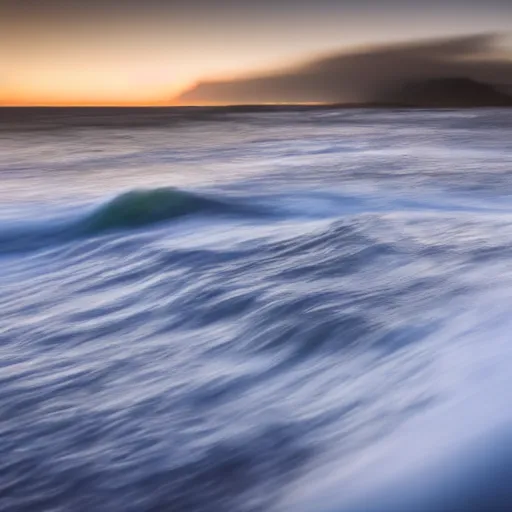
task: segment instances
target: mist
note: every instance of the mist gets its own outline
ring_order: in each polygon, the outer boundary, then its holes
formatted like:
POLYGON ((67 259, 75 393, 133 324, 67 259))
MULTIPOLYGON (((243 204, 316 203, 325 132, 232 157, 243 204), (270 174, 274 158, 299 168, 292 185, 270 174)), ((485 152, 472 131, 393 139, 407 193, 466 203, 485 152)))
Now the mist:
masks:
POLYGON ((258 74, 232 80, 202 81, 172 100, 179 104, 204 104, 315 103, 376 103, 399 102, 407 95, 405 91, 409 84, 427 80, 460 80, 455 83, 450 83, 451 93, 457 96, 470 90, 467 101, 472 102, 476 96, 484 103, 506 104, 509 99, 504 93, 512 83, 512 57, 499 49, 500 36, 493 34, 480 34, 461 37, 413 41, 407 43, 376 46, 333 54, 275 72, 258 74), (482 88, 482 83, 490 88, 482 88))

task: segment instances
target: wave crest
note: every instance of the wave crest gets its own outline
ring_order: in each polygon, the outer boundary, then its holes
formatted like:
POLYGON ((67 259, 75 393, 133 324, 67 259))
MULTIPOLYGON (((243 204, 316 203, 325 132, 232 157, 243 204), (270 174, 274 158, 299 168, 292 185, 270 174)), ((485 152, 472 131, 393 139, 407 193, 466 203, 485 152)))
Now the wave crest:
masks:
POLYGON ((121 194, 102 206, 80 223, 88 234, 113 230, 138 228, 143 226, 162 222, 194 214, 222 214, 231 213, 235 210, 235 206, 222 201, 174 188, 173 187, 142 190, 134 190, 121 194))

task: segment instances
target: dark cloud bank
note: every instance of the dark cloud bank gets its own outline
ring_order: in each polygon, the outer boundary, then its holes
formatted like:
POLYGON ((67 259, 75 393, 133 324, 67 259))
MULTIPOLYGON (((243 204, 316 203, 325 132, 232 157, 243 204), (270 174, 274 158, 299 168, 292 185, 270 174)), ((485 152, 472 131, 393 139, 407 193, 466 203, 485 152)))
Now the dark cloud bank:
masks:
POLYGON ((465 37, 414 42, 408 44, 380 46, 353 52, 334 55, 279 72, 227 81, 201 82, 173 100, 182 104, 218 103, 223 104, 297 103, 310 102, 391 104, 417 106, 512 106, 512 97, 509 93, 512 82, 512 59, 498 56, 496 48, 498 37, 493 35, 478 35, 465 37))

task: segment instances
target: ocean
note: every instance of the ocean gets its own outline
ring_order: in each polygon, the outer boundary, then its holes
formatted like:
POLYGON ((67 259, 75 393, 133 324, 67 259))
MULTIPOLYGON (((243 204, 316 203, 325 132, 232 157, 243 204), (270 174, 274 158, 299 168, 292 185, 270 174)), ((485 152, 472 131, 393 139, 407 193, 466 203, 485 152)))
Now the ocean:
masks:
POLYGON ((0 511, 219 512, 479 511, 512 509, 512 411, 512 201, 512 111, 504 109, 448 110, 392 110, 271 107, 265 108, 125 109, 0 109, 0 511))

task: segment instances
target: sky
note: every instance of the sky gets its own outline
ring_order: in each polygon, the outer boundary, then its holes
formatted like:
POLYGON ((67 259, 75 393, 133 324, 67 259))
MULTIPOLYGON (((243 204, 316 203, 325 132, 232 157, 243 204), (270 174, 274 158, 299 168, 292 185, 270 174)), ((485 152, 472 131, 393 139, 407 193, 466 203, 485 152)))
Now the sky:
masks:
POLYGON ((278 72, 315 58, 364 46, 398 43, 425 38, 449 37, 485 33, 502 33, 509 37, 512 32, 512 0, 407 0, 159 0, 0 0, 0 105, 159 105, 168 104, 198 83, 210 80, 230 80, 247 75, 278 72))

